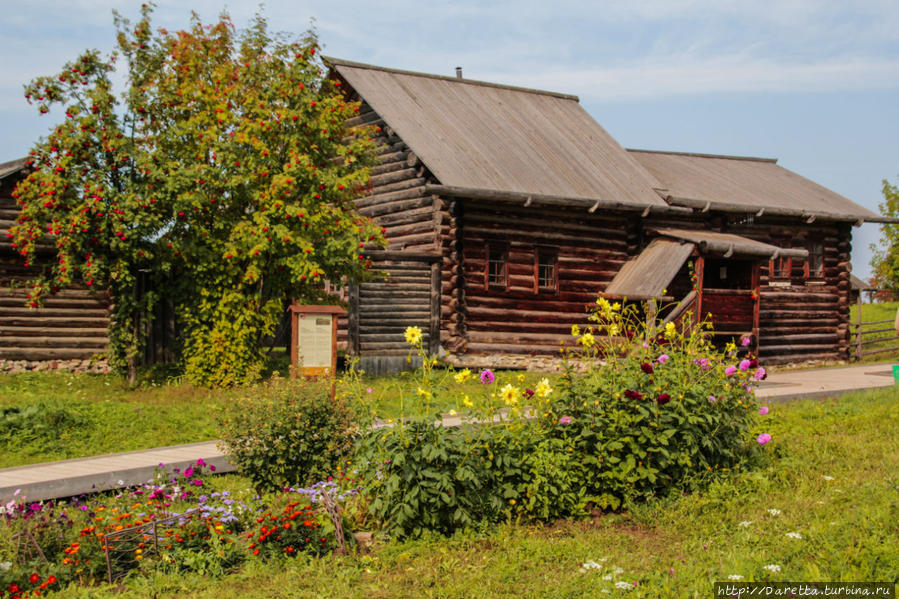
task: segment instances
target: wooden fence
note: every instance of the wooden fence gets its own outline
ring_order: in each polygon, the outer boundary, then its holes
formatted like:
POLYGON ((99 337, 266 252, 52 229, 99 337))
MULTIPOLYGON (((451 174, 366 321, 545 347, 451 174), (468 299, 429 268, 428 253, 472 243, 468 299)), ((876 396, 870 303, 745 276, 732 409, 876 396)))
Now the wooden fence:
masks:
POLYGON ((873 321, 861 321, 861 310, 858 311, 858 321, 850 324, 850 334, 854 353, 853 358, 860 361, 867 356, 886 353, 899 352, 899 337, 897 337, 893 319, 873 321), (865 328, 872 326, 879 328, 865 328))

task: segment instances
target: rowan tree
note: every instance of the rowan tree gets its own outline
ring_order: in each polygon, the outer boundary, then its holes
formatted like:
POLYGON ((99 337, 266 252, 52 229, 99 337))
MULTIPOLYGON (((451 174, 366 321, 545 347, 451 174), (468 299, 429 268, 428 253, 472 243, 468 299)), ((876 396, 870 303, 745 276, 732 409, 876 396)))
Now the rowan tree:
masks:
POLYGON ((379 229, 357 213, 353 200, 367 185, 374 147, 367 128, 345 129, 344 122, 358 111, 358 104, 346 101, 337 83, 324 78, 314 31, 296 40, 269 33, 264 19, 258 15, 246 30, 238 33, 227 14, 207 26, 195 14, 189 29, 173 33, 151 29, 152 6, 145 6, 136 25, 116 13, 117 51, 104 60, 98 51, 86 51, 55 76, 38 78, 26 87, 26 98, 44 114, 60 106, 66 118, 35 146, 29 157, 33 171, 14 191, 22 210, 12 233, 21 255, 32 261, 36 243, 53 242, 59 257, 33 286, 30 301, 37 303, 48 293, 76 283, 111 291, 115 302, 110 335, 113 365, 132 372, 145 338, 139 321, 162 296, 174 303, 182 335, 183 366, 188 377, 199 384, 223 386, 242 384, 257 379, 263 359, 261 344, 277 325, 288 299, 313 300, 321 295, 322 282, 361 279, 370 265, 361 254, 364 245, 384 242, 379 229), (112 93, 111 76, 118 60, 126 72, 127 88, 119 99, 112 93), (151 293, 135 294, 136 282, 140 272, 149 278, 151 293))

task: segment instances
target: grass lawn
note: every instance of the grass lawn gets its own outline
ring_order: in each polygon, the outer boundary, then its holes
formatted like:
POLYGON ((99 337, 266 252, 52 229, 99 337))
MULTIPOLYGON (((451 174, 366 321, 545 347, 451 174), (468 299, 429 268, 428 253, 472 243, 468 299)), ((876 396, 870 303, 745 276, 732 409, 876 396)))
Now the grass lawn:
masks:
MULTIPOLYGON (((93 588, 68 590, 65 597, 205 597, 219 599, 254 597, 346 597, 375 598, 402 597, 543 597, 566 598, 603 596, 605 591, 632 597, 711 597, 712 583, 740 575, 746 581, 899 581, 899 415, 899 393, 893 388, 848 394, 836 400, 804 401, 773 405, 765 420, 772 437, 770 463, 757 471, 724 473, 703 492, 658 499, 585 521, 563 521, 541 527, 508 524, 482 531, 471 531, 448 539, 435 537, 402 543, 378 543, 368 552, 349 556, 317 559, 301 558, 270 563, 252 561, 240 572, 221 579, 158 573, 148 578, 133 577, 115 592, 93 588), (626 591, 615 588, 616 582, 628 587, 626 591)), ((243 485, 238 477, 221 477, 221 484, 243 485)))
MULTIPOLYGON (((899 348, 899 339, 893 327, 893 323, 899 306, 899 301, 873 304, 862 304, 862 322, 868 322, 889 321, 881 324, 863 325, 863 341, 882 339, 882 341, 863 346, 863 351, 891 348, 899 348), (866 333, 864 331, 872 331, 886 329, 886 331, 866 333)), ((892 351, 887 351, 864 357, 863 362, 874 362, 895 359, 899 354, 899 349, 892 351)), ((850 308, 852 324, 857 323, 858 306, 853 304, 850 308)), ((851 352, 855 352, 855 335, 853 334, 851 352)), ((853 333, 856 328, 852 328, 853 333)))
MULTIPOLYGON (((157 385, 149 384, 130 390, 119 377, 111 375, 77 375, 55 372, 0 374, 0 468, 43 462, 210 440, 218 437, 217 418, 224 406, 239 394, 265 393, 265 385, 238 390, 210 390, 179 382, 157 385)), ((339 386, 338 391, 364 400, 364 408, 383 418, 401 417, 414 397, 415 384, 410 373, 399 375, 348 381, 339 386)), ((475 380, 460 385, 447 375, 443 387, 431 400, 445 411, 458 408, 457 403, 465 393, 473 395, 485 392, 481 383, 475 380)), ((523 373, 523 382, 518 381, 519 372, 498 375, 497 383, 513 380, 519 385, 532 386, 545 374, 523 373)))

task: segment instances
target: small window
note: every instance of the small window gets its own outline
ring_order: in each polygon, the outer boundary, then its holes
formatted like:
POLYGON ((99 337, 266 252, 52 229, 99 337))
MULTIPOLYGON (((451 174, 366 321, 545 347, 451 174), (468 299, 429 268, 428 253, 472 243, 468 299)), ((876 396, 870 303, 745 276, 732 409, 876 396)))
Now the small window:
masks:
POLYGON ((555 291, 557 288, 557 252, 551 248, 537 248, 535 254, 535 267, 536 291, 555 291))
POLYGON ((491 244, 487 244, 487 252, 486 287, 498 287, 505 288, 507 284, 507 279, 508 247, 503 244, 491 244))
POLYGON ((823 242, 819 240, 810 240, 807 244, 807 249, 809 253, 805 268, 805 277, 811 279, 819 279, 824 277, 824 249, 823 242))
MULTIPOLYGON (((792 264, 792 258, 781 255, 769 261, 769 279, 778 279, 782 280, 791 278, 792 264)), ((779 248, 788 249, 792 247, 792 242, 788 239, 774 240, 774 242, 779 248)))

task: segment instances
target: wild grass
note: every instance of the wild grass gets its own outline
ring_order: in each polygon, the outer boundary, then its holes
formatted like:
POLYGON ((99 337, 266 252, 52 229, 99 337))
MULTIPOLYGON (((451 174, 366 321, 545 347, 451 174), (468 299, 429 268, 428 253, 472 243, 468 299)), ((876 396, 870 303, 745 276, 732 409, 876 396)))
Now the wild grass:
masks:
POLYGON ((634 597, 710 597, 713 581, 727 581, 729 576, 742 576, 745 581, 899 581, 899 442, 899 394, 894 387, 845 395, 838 399, 772 404, 766 425, 773 438, 769 463, 755 471, 715 474, 704 491, 654 499, 617 513, 599 514, 584 521, 563 521, 547 526, 524 526, 511 522, 491 529, 471 530, 451 538, 431 537, 403 543, 379 542, 367 551, 344 557, 306 558, 265 563, 252 561, 241 572, 216 580, 190 575, 153 575, 149 578, 131 578, 119 590, 71 589, 65 597, 206 597, 220 599, 254 597, 348 597, 371 598, 414 597, 478 598, 597 597, 607 591, 634 597), (628 591, 616 589, 615 583, 626 583, 628 591), (780 566, 776 573, 765 566, 780 566))

